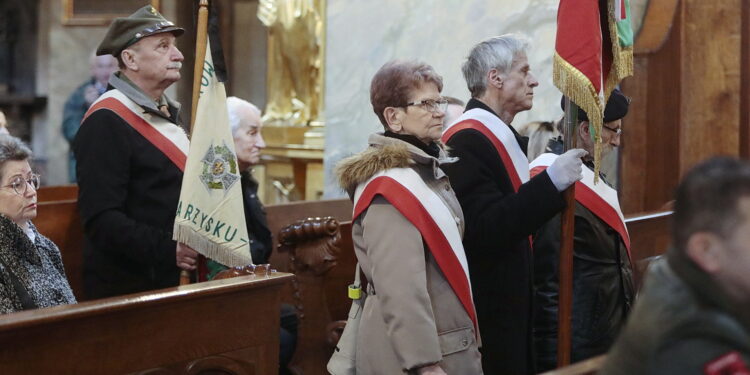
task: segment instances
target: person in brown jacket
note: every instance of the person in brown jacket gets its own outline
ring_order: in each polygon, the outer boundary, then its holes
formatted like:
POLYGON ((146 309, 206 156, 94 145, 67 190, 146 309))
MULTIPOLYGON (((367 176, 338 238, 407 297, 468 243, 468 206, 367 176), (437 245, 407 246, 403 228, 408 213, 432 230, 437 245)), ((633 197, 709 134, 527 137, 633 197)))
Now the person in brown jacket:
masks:
POLYGON ((461 240, 464 228, 463 214, 447 178, 440 165, 454 161, 437 141, 441 136, 444 113, 447 101, 441 97, 442 79, 428 64, 410 61, 392 61, 381 67, 372 80, 370 94, 373 107, 386 131, 370 135, 368 149, 341 162, 337 168, 338 181, 354 200, 354 209, 352 234, 356 255, 369 285, 357 336, 356 367, 357 374, 396 374, 406 372, 412 374, 482 374, 479 335, 469 281, 468 268, 461 240))

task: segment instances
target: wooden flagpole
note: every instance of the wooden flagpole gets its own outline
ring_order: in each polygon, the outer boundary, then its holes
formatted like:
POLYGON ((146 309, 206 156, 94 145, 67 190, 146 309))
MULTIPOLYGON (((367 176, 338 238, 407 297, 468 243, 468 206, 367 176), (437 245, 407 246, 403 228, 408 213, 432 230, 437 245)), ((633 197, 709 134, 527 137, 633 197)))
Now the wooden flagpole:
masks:
MULTIPOLYGON (((561 367, 570 364, 572 330, 571 329, 573 283, 573 250, 575 210, 575 182, 563 194, 566 205, 561 215, 561 235, 559 261, 558 321, 557 352, 557 366, 561 367)), ((565 96, 565 113, 563 126, 564 146, 565 151, 576 147, 576 130, 578 106, 565 96)))
POLYGON ((191 123, 190 129, 191 135, 195 123, 197 108, 206 53, 207 45, 208 4, 208 0, 200 0, 198 15, 196 41, 196 48, 194 70, 193 95, 192 98, 191 123))
MULTIPOLYGON (((195 124, 197 107, 200 91, 203 69, 207 46, 207 34, 208 12, 208 0, 200 0, 199 6, 197 23, 196 46, 192 102, 190 132, 191 136, 195 124)), ((182 270, 180 276, 180 280, 179 285, 185 285, 190 284, 190 271, 182 270)))

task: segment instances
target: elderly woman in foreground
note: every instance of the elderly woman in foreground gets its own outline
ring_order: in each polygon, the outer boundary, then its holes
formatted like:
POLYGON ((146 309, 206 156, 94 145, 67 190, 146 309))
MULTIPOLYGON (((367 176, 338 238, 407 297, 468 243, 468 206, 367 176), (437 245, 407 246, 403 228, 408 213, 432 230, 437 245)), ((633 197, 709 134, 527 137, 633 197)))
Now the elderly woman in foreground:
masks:
POLYGON ((8 313, 17 311, 72 303, 76 301, 65 275, 60 253, 56 245, 37 231, 31 221, 37 214, 37 189, 39 185, 39 176, 32 171, 28 161, 31 155, 30 149, 17 138, 0 134, 0 313, 8 313))
POLYGON ((439 166, 453 161, 439 142, 447 101, 441 97, 442 79, 428 64, 409 61, 392 61, 381 67, 372 80, 370 92, 371 105, 386 131, 370 135, 368 149, 343 161, 337 168, 338 181, 354 200, 354 209, 352 233, 356 256, 369 283, 357 337, 356 374, 394 374, 406 372, 414 374, 482 374, 480 354, 478 350, 479 338, 466 261, 461 241, 464 223, 462 211, 446 176, 439 166))

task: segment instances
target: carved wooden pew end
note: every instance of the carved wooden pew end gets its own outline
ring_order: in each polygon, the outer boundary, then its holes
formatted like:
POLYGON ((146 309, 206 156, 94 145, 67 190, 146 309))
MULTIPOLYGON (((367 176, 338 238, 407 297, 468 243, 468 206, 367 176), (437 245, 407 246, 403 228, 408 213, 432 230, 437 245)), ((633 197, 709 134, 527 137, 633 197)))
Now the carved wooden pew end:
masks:
POLYGON ((331 217, 315 217, 297 221, 281 229, 279 233, 279 243, 278 248, 279 252, 288 252, 291 260, 290 268, 294 273, 309 272, 316 276, 321 276, 327 272, 336 265, 337 256, 340 251, 339 247, 341 238, 338 221, 331 217), (304 251, 297 251, 298 248, 304 248, 304 251))
MULTIPOLYGON (((353 249, 342 249, 342 237, 338 220, 331 217, 315 217, 297 221, 281 229, 278 238, 278 252, 288 254, 290 271, 294 273, 295 277, 292 282, 294 298, 298 313, 299 321, 297 349, 289 367, 298 374, 327 374, 325 367, 335 345, 331 345, 329 335, 329 326, 334 323, 328 301, 332 296, 335 301, 337 293, 345 296, 346 288, 335 284, 331 285, 329 277, 337 268, 339 257, 343 253, 353 255, 353 249)), ((342 270, 347 274, 352 274, 350 270, 342 270)))
MULTIPOLYGON (((351 281, 356 260, 351 245, 351 241, 346 242, 347 248, 342 247, 342 235, 339 222, 331 217, 313 217, 297 221, 282 228, 278 236, 278 251, 289 256, 289 271, 293 272, 291 296, 283 297, 284 301, 292 300, 296 308, 299 321, 297 338, 297 348, 290 365, 291 370, 297 374, 311 375, 327 373, 325 366, 336 344, 345 324, 344 316, 336 316, 335 321, 332 317, 329 300, 337 301, 338 305, 346 304, 346 285, 342 285, 341 280, 351 281), (340 255, 345 255, 342 269, 338 269, 340 255)), ((216 279, 250 275, 258 277, 260 265, 231 268, 217 274, 216 279)))

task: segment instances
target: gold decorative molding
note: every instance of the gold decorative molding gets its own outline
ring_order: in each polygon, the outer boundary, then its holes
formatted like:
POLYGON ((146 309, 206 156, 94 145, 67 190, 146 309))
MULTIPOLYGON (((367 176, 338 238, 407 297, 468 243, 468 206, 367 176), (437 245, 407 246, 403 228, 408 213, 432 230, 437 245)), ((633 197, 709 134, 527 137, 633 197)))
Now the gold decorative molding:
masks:
MULTIPOLYGON (((114 1, 94 0, 61 0, 63 12, 62 15, 62 24, 66 26, 107 26, 114 18, 127 16, 144 5, 144 0, 118 0, 114 1)), ((150 4, 155 8, 160 11, 160 0, 150 0, 150 4)))

